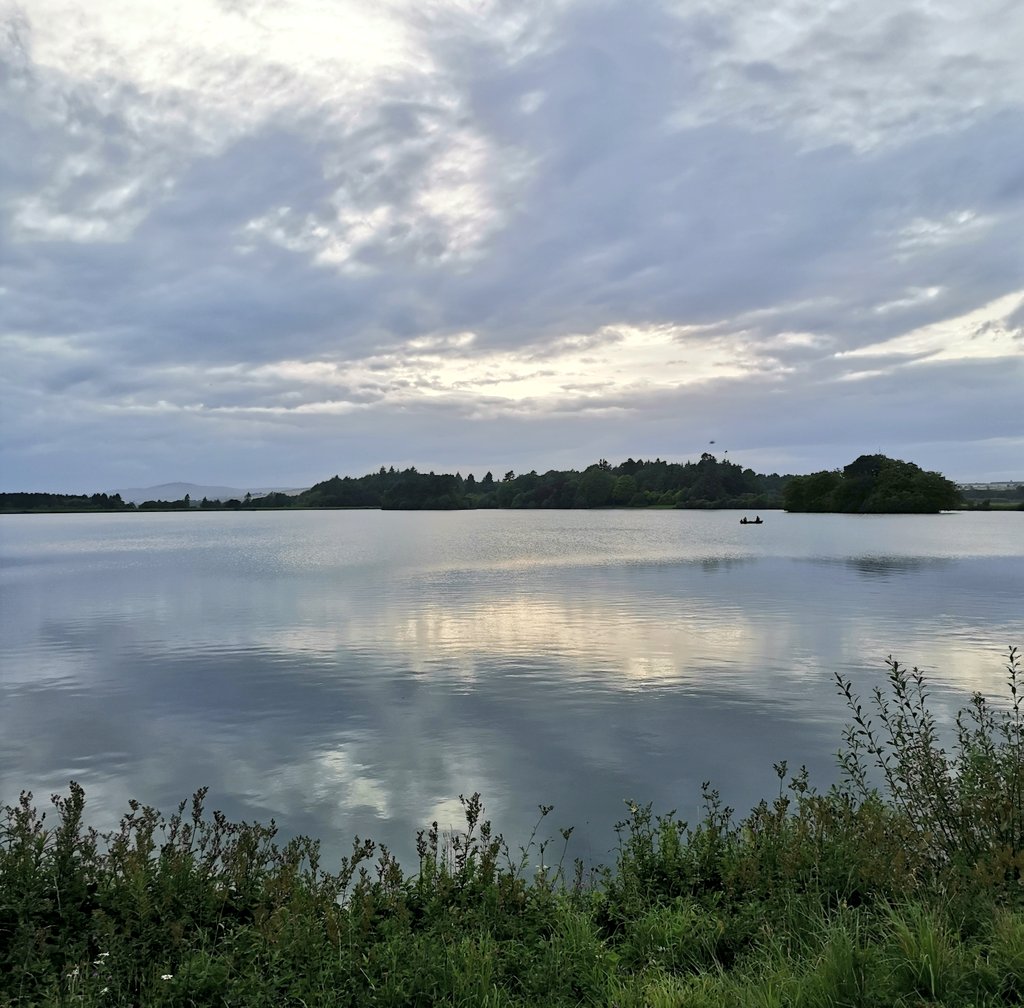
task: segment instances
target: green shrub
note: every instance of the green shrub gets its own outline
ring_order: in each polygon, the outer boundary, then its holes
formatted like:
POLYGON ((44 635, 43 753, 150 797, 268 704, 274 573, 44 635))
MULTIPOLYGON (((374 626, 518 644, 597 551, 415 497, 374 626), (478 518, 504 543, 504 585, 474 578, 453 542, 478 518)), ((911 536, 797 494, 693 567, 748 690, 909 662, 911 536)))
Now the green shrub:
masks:
POLYGON ((1020 653, 1011 647, 1006 663, 1009 703, 996 709, 978 692, 956 718, 955 748, 952 756, 941 747, 939 730, 928 706, 927 682, 917 667, 908 672, 898 661, 888 658, 890 696, 877 688, 872 699, 878 728, 865 711, 850 682, 837 675, 838 684, 854 717, 844 734, 846 749, 839 755, 848 794, 866 802, 873 798, 872 770, 880 771, 886 802, 911 830, 923 866, 940 873, 948 868, 990 883, 1009 883, 1019 891, 1024 871, 1024 718, 1020 653))

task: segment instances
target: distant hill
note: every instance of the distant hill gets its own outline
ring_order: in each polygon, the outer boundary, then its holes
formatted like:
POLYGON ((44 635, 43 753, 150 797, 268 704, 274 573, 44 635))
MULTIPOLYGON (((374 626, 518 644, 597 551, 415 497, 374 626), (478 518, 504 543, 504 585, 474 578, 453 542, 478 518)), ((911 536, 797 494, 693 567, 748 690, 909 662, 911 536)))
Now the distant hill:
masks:
POLYGON ((248 492, 254 499, 276 492, 294 496, 303 492, 305 488, 247 488, 243 489, 220 486, 211 486, 180 482, 176 482, 141 488, 127 488, 116 491, 125 502, 132 502, 136 504, 151 500, 181 500, 187 493, 193 501, 198 502, 204 497, 210 500, 224 501, 231 499, 243 499, 248 492))

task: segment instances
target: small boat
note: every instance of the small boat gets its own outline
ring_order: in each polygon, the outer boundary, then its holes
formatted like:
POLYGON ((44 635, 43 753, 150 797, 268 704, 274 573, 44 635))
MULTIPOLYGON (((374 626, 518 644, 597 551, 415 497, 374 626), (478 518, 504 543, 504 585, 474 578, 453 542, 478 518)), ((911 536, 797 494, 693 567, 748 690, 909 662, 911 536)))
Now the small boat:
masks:
POLYGON ((763 522, 759 515, 753 520, 744 517, 740 520, 740 524, 746 525, 749 524, 763 524, 763 522))

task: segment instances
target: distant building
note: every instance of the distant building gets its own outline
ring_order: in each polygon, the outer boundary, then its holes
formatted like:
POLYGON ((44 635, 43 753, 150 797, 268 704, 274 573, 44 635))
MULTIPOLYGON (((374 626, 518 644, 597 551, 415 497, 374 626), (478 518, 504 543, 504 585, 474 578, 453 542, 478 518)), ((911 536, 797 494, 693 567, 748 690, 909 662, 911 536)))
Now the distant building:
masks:
POLYGON ((958 488, 962 490, 991 491, 1011 491, 1024 484, 1024 479, 1019 480, 981 483, 965 483, 957 484, 958 488))

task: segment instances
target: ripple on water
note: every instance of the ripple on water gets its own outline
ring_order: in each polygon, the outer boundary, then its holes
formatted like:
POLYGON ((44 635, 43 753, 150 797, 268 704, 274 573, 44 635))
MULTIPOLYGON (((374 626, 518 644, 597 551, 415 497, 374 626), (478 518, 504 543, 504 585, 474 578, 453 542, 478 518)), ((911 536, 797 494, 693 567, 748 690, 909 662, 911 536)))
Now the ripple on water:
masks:
POLYGON ((0 783, 5 801, 27 786, 45 793, 75 775, 111 810, 132 795, 167 805, 210 783, 215 806, 317 832, 341 850, 357 831, 410 849, 416 830, 438 808, 451 815, 457 794, 482 790, 501 826, 514 836, 532 827, 538 802, 555 802, 560 823, 581 825, 580 841, 600 851, 626 797, 687 810, 698 806, 700 782, 711 778, 741 808, 773 788, 772 762, 784 758, 829 776, 845 713, 834 688, 835 671, 854 679, 863 693, 884 680, 886 654, 932 671, 944 713, 974 689, 999 690, 1006 644, 1020 642, 1024 565, 1006 525, 999 554, 992 522, 847 521, 844 516, 767 516, 763 528, 741 529, 734 513, 649 512, 412 514, 331 512, 272 515, 128 516, 90 524, 78 516, 4 526, 0 575, 0 783))

